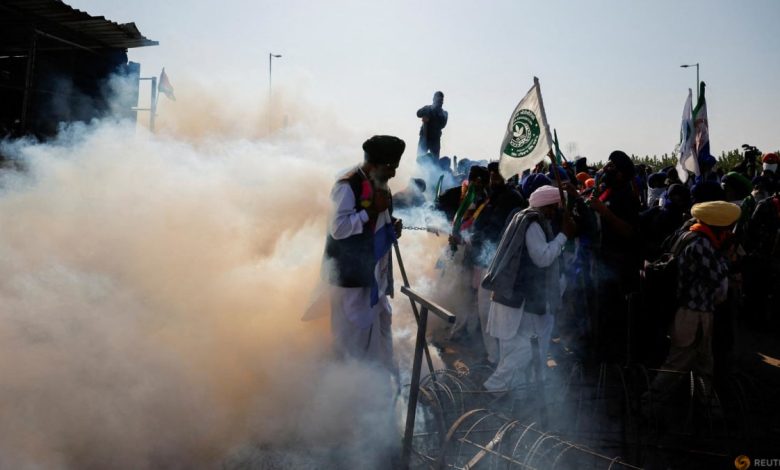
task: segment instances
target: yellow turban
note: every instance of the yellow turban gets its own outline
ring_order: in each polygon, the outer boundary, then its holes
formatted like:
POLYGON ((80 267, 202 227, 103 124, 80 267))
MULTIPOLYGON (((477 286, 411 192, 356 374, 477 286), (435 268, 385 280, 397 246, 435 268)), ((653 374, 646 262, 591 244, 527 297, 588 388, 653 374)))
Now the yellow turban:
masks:
POLYGON ((726 227, 736 222, 739 218, 741 214, 741 210, 739 206, 735 204, 723 201, 711 201, 693 205, 691 209, 691 214, 701 222, 707 225, 717 227, 726 227))

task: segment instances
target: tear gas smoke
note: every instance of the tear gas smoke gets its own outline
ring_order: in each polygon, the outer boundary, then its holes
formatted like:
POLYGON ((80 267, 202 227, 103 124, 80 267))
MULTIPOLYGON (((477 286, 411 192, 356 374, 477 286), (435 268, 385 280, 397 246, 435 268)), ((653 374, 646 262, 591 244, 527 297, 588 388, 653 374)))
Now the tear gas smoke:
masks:
MULTIPOLYGON (((213 468, 226 462, 288 468, 331 465, 370 468, 387 459, 381 452, 399 439, 393 425, 392 390, 387 377, 375 368, 329 361, 329 321, 300 322, 310 292, 318 282, 330 188, 336 171, 362 159, 360 144, 367 134, 340 129, 313 110, 269 138, 261 139, 264 109, 244 111, 202 92, 189 101, 177 88, 179 101, 161 106, 160 134, 154 135, 132 125, 108 122, 70 126, 55 141, 41 145, 25 141, 3 141, 1 153, 21 162, 25 171, 2 173, 0 207, 0 468, 213 468)), ((406 345, 414 339, 407 298, 396 295, 395 333, 402 370, 408 367, 406 345)), ((414 241, 405 260, 411 277, 432 267, 431 251, 414 241)), ((305 105, 286 103, 279 108, 296 111, 305 105)), ((413 160, 408 153, 401 165, 408 168, 413 160)))

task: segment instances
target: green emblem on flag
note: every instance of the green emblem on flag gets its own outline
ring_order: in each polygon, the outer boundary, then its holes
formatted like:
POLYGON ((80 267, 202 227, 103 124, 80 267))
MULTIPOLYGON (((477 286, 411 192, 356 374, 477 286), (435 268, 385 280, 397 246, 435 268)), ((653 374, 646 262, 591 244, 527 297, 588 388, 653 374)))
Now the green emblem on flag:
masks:
POLYGON ((538 143, 540 136, 540 127, 536 116, 533 111, 526 109, 522 109, 512 118, 512 123, 511 136, 504 150, 504 154, 513 157, 523 157, 531 153, 538 143))

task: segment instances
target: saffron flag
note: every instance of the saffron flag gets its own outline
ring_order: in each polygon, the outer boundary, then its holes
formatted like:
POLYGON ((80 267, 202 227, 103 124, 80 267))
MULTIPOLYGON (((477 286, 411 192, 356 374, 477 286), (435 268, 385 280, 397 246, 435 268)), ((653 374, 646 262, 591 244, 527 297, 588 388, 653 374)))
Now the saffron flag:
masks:
POLYGON ((532 169, 542 160, 546 157, 551 147, 552 140, 544 109, 538 78, 534 77, 534 84, 513 111, 508 123, 505 136, 501 145, 501 152, 499 162, 499 170, 502 176, 507 179, 528 169, 532 169))
POLYGON ((676 167, 679 178, 683 183, 687 182, 688 176, 688 172, 691 172, 698 176, 700 173, 698 161, 694 152, 694 130, 692 104, 692 91, 690 88, 684 107, 680 130, 680 140, 674 151, 678 154, 678 162, 676 167))
POLYGON ((700 171, 703 166, 711 167, 714 159, 710 154, 710 147, 708 123, 706 102, 705 97, 705 83, 701 81, 700 90, 696 106, 693 111, 693 122, 694 132, 693 149, 700 171))
POLYGON ((162 93, 170 99, 174 101, 176 100, 173 87, 170 82, 164 68, 163 68, 160 76, 158 90, 161 94, 162 93))

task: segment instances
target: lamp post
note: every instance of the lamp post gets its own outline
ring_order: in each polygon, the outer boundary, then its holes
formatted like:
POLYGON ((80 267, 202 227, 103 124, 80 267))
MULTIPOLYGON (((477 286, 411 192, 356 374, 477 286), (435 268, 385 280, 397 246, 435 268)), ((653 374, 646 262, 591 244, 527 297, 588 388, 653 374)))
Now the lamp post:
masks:
POLYGON ((268 102, 268 121, 269 135, 272 127, 271 120, 272 115, 271 110, 271 100, 272 94, 271 96, 272 86, 272 58, 281 58, 282 56, 281 54, 277 54, 269 53, 269 79, 268 102))
POLYGON ((280 58, 283 56, 279 54, 277 54, 269 53, 269 100, 270 102, 271 95, 272 73, 272 59, 275 58, 280 58))
POLYGON ((700 90, 699 89, 700 85, 699 78, 699 63, 694 63, 696 64, 688 64, 679 66, 682 68, 694 67, 696 67, 696 88, 697 92, 696 96, 698 101, 699 94, 700 90))

